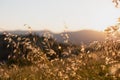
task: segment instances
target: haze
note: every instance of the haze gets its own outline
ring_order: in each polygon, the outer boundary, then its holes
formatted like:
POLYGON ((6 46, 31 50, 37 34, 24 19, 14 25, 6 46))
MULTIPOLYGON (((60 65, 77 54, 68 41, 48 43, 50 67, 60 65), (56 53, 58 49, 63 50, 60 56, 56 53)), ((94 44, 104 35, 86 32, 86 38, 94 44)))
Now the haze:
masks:
POLYGON ((117 18, 119 18, 120 16, 120 8, 115 8, 114 3, 113 5, 112 0, 0 0, 0 30, 27 30, 27 27, 23 25, 26 24, 27 24, 32 27, 33 30, 42 30, 46 29, 50 30, 54 32, 61 32, 65 29, 63 25, 67 25, 69 31, 73 31, 85 29, 91 29, 95 30, 102 31, 108 26, 116 24, 117 18))

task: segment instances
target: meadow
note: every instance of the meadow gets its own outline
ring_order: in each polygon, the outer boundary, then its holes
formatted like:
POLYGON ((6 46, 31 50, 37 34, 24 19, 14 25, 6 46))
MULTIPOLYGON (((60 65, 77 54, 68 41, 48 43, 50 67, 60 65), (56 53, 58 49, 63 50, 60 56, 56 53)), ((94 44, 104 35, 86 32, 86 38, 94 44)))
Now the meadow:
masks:
POLYGON ((70 36, 66 33, 62 34, 63 40, 64 38, 64 43, 57 42, 49 32, 45 32, 42 36, 38 36, 34 33, 31 32, 33 31, 27 31, 30 33, 26 35, 17 35, 6 32, 3 32, 3 34, 1 34, 0 43, 0 49, 2 49, 0 52, 0 80, 119 80, 120 78, 120 46, 119 33, 118 35, 119 30, 119 26, 117 23, 117 26, 113 26, 109 27, 105 30, 106 38, 104 41, 94 41, 90 43, 87 45, 83 44, 79 45, 75 45, 69 42, 69 38, 70 36))
MULTIPOLYGON (((68 34, 67 30, 64 30, 64 33, 59 35, 63 38, 61 42, 57 41, 52 34, 48 31, 46 31, 40 36, 33 32, 31 28, 27 24, 23 25, 28 27, 28 33, 26 34, 14 34, 7 31, 3 31, 0 35, 0 80, 120 80, 120 17, 116 25, 114 25, 106 28, 104 31, 105 37, 106 35, 105 40, 101 41, 94 41, 87 43, 87 44, 82 41, 78 41, 83 43, 77 45, 73 43, 69 40, 71 36, 68 34)), ((90 14, 90 19, 91 20, 87 22, 97 21, 93 23, 102 22, 98 20, 101 19, 106 23, 110 21, 104 18, 108 18, 107 17, 115 14, 117 16, 116 12, 112 11, 112 7, 109 11, 109 9, 109 5, 102 5, 101 3, 93 5, 94 2, 91 1, 91 6, 87 1, 85 4, 85 8, 81 6, 85 3, 81 2, 79 2, 79 3, 74 5, 69 1, 64 3, 65 5, 61 4, 64 2, 60 2, 58 6, 57 3, 59 2, 53 2, 55 1, 49 2, 44 2, 44 1, 32 3, 31 1, 27 2, 23 1, 19 2, 14 1, 8 2, 1 1, 1 22, 3 26, 6 21, 5 20, 9 21, 9 24, 13 22, 17 25, 17 19, 18 17, 18 21, 22 20, 23 22, 32 20, 33 23, 37 24, 37 20, 42 21, 42 20, 38 18, 43 18, 43 22, 44 24, 44 19, 47 23, 47 19, 52 22, 52 20, 58 20, 59 22, 60 16, 60 15, 64 18, 72 19, 77 22, 82 20, 82 17, 86 18, 87 16, 88 18, 90 13, 92 16, 90 14), (84 16, 82 10, 86 11, 87 15, 84 16), (78 15, 83 15, 80 17, 76 16, 75 12, 78 15), (81 20, 76 21, 77 18, 81 18, 81 20), (95 16, 98 19, 91 19, 95 16), (81 9, 79 13, 79 4, 81 9), (97 10, 95 14, 94 10, 97 10), (109 14, 105 12, 105 11, 109 12, 109 14), (111 10, 112 14, 110 14, 110 12, 111 10), (68 17, 68 16, 72 16, 73 17, 68 17), (48 6, 48 10, 47 12, 47 8, 48 6), (89 11, 89 15, 87 12, 89 11), (66 15, 62 14, 66 13, 66 15), (35 19, 35 15, 37 16, 35 19), (95 5, 96 8, 94 8, 95 5), (92 8, 87 8, 90 7, 92 8), (58 12, 59 14, 56 13, 58 12), (99 13, 101 14, 96 14, 99 13), (46 15, 49 14, 48 16, 46 15), (68 15, 71 14, 73 15, 68 15), (56 16, 51 16, 54 15, 56 16)), ((116 8, 119 8, 119 4, 120 0, 112 0, 115 5, 116 8)), ((100 37, 99 39, 102 39, 98 34, 96 38, 100 37)), ((71 39, 75 42, 76 42, 75 39, 71 39)), ((59 23, 53 22, 57 25, 59 23)), ((73 24, 77 24, 74 21, 73 24)), ((90 37, 92 36, 87 35, 90 37)))

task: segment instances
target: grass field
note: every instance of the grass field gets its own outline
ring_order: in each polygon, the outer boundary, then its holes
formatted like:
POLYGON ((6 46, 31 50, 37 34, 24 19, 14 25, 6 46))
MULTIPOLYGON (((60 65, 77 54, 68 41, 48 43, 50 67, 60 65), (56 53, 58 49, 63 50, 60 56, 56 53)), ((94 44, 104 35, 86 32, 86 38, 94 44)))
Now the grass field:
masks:
MULTIPOLYGON (((102 42, 94 41, 95 42, 88 44, 90 45, 84 45, 76 46, 69 43, 69 37, 66 33, 65 36, 65 43, 57 43, 54 39, 50 39, 50 34, 45 34, 44 37, 40 38, 35 35, 23 36, 15 35, 8 33, 4 32, 4 38, 3 38, 6 43, 6 49, 10 48, 12 50, 8 55, 6 60, 2 60, 0 64, 0 80, 119 80, 120 78, 120 61, 119 40, 115 40, 111 39, 110 34, 107 35, 107 40, 106 40, 102 42)), ((109 28, 105 30, 109 32, 109 28)))

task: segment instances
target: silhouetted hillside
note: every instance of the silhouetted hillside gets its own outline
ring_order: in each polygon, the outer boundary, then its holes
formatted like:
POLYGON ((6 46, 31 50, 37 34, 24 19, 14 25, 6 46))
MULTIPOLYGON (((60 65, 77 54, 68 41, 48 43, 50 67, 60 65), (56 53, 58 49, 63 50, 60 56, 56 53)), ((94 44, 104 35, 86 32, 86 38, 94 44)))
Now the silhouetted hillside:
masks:
MULTIPOLYGON (((99 41, 103 41, 105 38, 105 34, 102 32, 95 31, 91 30, 80 30, 82 31, 68 32, 66 33, 68 34, 70 38, 69 37, 70 42, 74 44, 78 44, 78 45, 82 43, 80 42, 88 43, 93 41, 97 41, 95 40, 99 41)), ((57 41, 62 42, 64 41, 61 35, 59 35, 63 33, 56 34, 49 31, 51 35, 52 34, 54 37, 54 39, 55 37, 57 41)), ((26 34, 29 32, 25 31, 7 31, 13 34, 26 34)), ((40 36, 45 32, 43 31, 33 31, 33 33, 38 34, 40 36)))
MULTIPOLYGON (((69 41, 75 44, 81 44, 81 42, 88 43, 93 41, 97 41, 95 40, 99 41, 103 41, 105 38, 105 34, 102 32, 95 31, 91 30, 83 30, 79 31, 73 32, 68 32, 68 34, 70 38, 69 40, 71 40, 69 41)), ((61 38, 60 34, 56 34, 55 37, 56 37, 58 41, 63 41, 62 36, 61 38)))

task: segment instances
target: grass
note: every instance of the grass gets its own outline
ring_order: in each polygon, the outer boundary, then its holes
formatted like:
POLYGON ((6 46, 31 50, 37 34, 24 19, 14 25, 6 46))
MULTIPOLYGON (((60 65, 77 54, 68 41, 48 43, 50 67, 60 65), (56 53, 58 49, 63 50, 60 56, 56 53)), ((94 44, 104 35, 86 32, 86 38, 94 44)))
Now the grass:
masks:
MULTIPOLYGON (((0 75, 0 79, 3 80, 97 80, 117 80, 115 79, 119 80, 120 78, 120 76, 117 74, 112 74, 111 76, 110 69, 112 65, 113 64, 106 64, 106 59, 99 56, 99 59, 96 60, 96 59, 88 56, 91 54, 98 54, 97 52, 95 53, 84 54, 80 54, 77 56, 72 56, 68 58, 62 59, 57 59, 50 61, 44 61, 37 64, 30 65, 28 66, 26 65, 21 67, 14 64, 10 66, 8 66, 5 64, 1 65, 0 69, 0 73, 3 73, 0 75)), ((119 70, 120 68, 120 67, 118 68, 119 70)), ((119 64, 120 64, 120 63, 116 63, 119 64)), ((115 68, 114 66, 113 68, 115 68)))
MULTIPOLYGON (((35 35, 31 35, 33 34, 31 33, 27 36, 23 36, 15 35, 8 33, 4 33, 4 37, 3 39, 7 45, 5 45, 7 51, 7 48, 11 49, 11 53, 6 56, 8 57, 6 61, 3 60, 0 64, 0 80, 119 80, 120 78, 120 60, 119 41, 112 39, 111 38, 112 34, 116 33, 118 28, 119 27, 113 27, 113 26, 110 28, 105 30, 107 34, 107 40, 100 42, 96 41, 91 44, 87 46, 82 44, 83 45, 78 46, 70 44, 69 43, 69 36, 67 35, 67 38, 63 38, 65 39, 65 43, 58 43, 53 39, 51 39, 51 37, 49 33, 45 33, 45 35, 41 38, 35 35), (108 30, 112 30, 112 32, 110 31, 108 30)), ((66 34, 64 35, 61 36, 66 36, 66 34)))

